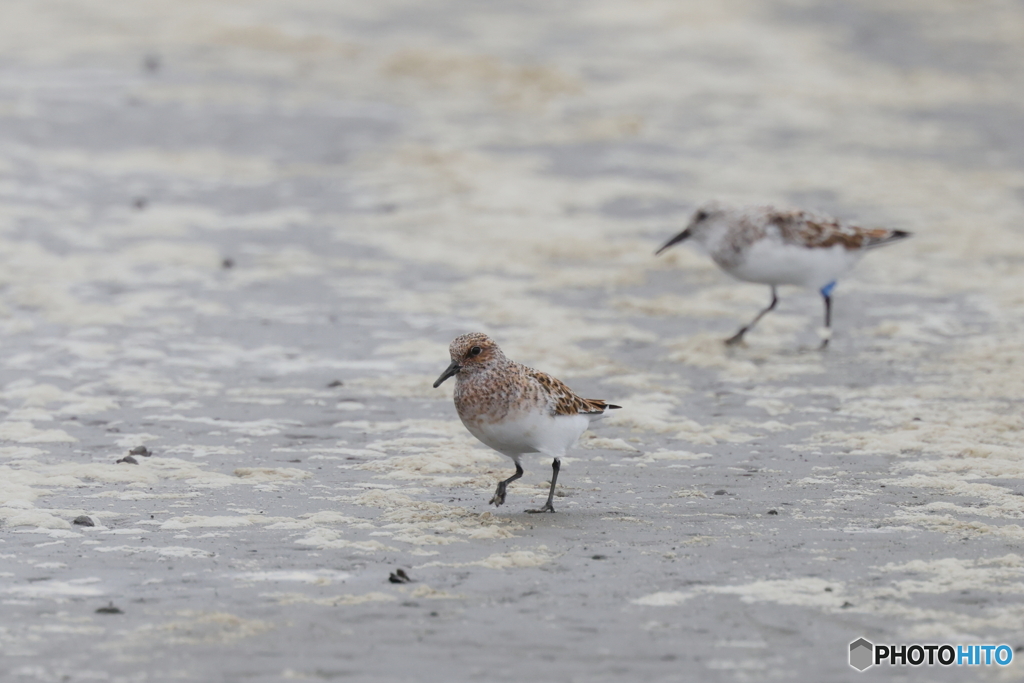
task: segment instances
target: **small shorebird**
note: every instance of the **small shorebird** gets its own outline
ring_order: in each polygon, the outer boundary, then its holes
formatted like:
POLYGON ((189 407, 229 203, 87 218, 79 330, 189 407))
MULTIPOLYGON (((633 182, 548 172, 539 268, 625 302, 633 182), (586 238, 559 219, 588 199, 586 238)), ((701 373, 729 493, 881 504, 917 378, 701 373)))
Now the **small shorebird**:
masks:
POLYGON ((523 476, 521 456, 528 453, 540 453, 553 457, 551 482, 546 505, 528 513, 554 512, 552 502, 562 456, 579 438, 592 422, 603 417, 607 410, 621 408, 601 400, 580 398, 559 380, 507 358, 495 342, 482 333, 471 333, 456 338, 449 346, 451 363, 434 384, 434 389, 453 375, 457 378, 453 401, 464 426, 481 442, 514 460, 516 473, 499 483, 490 503, 499 506, 505 502, 507 485, 523 476))
POLYGON ((831 295, 838 278, 856 263, 865 251, 906 238, 912 233, 884 228, 863 228, 825 215, 799 210, 781 210, 770 207, 729 207, 713 202, 701 207, 694 213, 688 226, 659 249, 656 256, 679 242, 690 239, 707 252, 719 267, 737 279, 770 285, 772 294, 772 302, 725 343, 731 345, 740 343, 747 332, 778 303, 777 285, 793 285, 814 288, 822 294, 825 307, 825 335, 821 348, 827 347, 831 333, 831 295))

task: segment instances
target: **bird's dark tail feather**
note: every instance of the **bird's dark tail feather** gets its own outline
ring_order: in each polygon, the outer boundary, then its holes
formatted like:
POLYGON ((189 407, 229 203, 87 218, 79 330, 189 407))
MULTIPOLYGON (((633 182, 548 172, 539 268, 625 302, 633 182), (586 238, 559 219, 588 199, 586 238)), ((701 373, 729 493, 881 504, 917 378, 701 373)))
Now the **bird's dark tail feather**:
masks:
POLYGON ((871 249, 889 244, 906 238, 912 236, 913 233, 901 230, 892 230, 890 234, 865 246, 866 248, 871 249))

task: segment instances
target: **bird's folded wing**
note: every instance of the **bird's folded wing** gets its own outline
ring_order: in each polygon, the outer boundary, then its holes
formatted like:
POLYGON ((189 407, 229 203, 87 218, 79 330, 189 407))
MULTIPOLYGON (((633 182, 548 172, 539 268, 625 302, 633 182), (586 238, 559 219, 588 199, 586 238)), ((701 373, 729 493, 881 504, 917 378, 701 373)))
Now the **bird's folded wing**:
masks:
POLYGON ((778 227, 785 241, 811 248, 830 248, 838 244, 849 250, 866 249, 879 246, 909 236, 908 232, 883 228, 865 228, 817 215, 804 211, 774 211, 768 215, 768 222, 778 227))
POLYGON ((585 399, 575 394, 569 387, 559 380, 545 373, 530 369, 528 373, 531 378, 538 382, 551 399, 552 414, 557 415, 599 414, 608 409, 616 409, 621 407, 610 404, 603 400, 595 399, 585 399))

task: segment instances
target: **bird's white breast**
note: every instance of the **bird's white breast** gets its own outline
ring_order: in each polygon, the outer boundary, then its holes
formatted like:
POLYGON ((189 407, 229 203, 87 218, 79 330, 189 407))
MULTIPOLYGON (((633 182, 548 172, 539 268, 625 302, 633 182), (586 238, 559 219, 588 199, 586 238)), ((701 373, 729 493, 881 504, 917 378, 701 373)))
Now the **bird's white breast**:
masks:
POLYGON ((812 248, 784 243, 769 239, 762 239, 748 246, 738 263, 720 264, 726 272, 741 280, 771 285, 795 285, 819 289, 834 281, 856 263, 861 254, 860 250, 849 250, 838 244, 825 248, 812 248))
POLYGON ((488 446, 516 460, 520 454, 537 452, 554 457, 560 457, 575 443, 590 424, 590 415, 552 415, 538 411, 525 411, 509 415, 499 421, 489 421, 481 419, 463 419, 464 425, 475 437, 488 446))

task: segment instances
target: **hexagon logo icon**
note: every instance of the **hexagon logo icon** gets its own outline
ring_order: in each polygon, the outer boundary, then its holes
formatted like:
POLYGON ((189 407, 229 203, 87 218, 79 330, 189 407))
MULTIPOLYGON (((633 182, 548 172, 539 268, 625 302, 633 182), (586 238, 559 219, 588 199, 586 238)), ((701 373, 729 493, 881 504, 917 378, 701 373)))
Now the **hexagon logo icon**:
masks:
POLYGON ((862 637, 850 643, 849 662, 850 666, 862 672, 873 665, 873 655, 874 645, 862 637))

